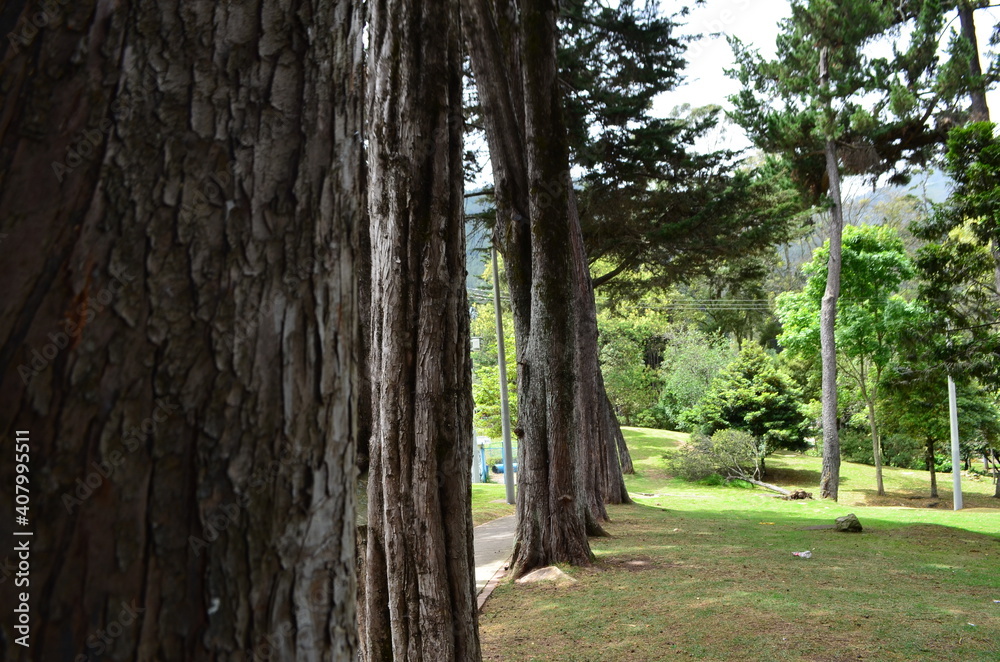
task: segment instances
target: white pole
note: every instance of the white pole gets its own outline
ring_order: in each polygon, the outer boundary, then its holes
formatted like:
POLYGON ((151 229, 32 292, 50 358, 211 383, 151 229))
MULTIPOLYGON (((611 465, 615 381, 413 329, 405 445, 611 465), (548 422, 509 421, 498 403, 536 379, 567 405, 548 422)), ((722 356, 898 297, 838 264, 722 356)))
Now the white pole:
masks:
POLYGON ((959 510, 963 508, 963 500, 961 484, 961 457, 959 441, 956 387, 952 377, 949 373, 948 379, 950 421, 953 476, 953 510, 959 510))
POLYGON ((507 383, 505 349, 500 296, 497 252, 494 246, 492 252, 492 260, 494 301, 498 350, 498 360, 501 400, 501 419, 504 455, 504 478, 506 490, 506 500, 508 504, 515 504, 514 481, 514 464, 510 434, 509 411, 509 400, 507 383))

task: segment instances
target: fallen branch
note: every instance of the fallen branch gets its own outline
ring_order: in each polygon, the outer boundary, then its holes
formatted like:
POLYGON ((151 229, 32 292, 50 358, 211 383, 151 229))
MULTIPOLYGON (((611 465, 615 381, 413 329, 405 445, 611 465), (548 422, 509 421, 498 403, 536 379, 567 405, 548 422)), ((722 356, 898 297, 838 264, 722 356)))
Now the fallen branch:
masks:
POLYGON ((775 485, 767 483, 745 476, 731 476, 726 479, 727 481, 739 480, 747 482, 781 494, 785 496, 790 496, 791 492, 775 485))

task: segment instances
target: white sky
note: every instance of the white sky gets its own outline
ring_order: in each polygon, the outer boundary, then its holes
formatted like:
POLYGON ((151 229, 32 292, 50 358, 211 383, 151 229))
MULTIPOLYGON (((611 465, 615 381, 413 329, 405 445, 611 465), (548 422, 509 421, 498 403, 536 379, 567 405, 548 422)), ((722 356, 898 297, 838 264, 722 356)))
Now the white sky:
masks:
MULTIPOLYGON (((733 65, 732 52, 724 35, 734 35, 746 44, 759 50, 764 57, 775 57, 775 40, 778 33, 778 22, 791 14, 787 0, 709 0, 706 4, 692 8, 689 16, 677 19, 685 24, 679 29, 683 35, 704 34, 703 38, 688 44, 684 74, 685 82, 676 89, 657 98, 654 104, 654 116, 668 116, 675 107, 688 104, 694 107, 716 104, 731 109, 727 97, 739 91, 739 83, 725 75, 724 70, 733 65)), ((727 147, 739 149, 751 146, 739 127, 724 122, 721 129, 704 144, 696 147, 707 150, 727 147)), ((1000 21, 1000 7, 976 10, 978 44, 982 54, 988 51, 993 26, 1000 21)), ((1000 118, 1000 91, 995 89, 986 95, 995 122, 1000 118)), ((474 189, 492 185, 492 174, 487 158, 484 170, 473 185, 474 189)), ((673 13, 685 4, 689 5, 694 1, 659 0, 664 13, 673 13)), ((478 148, 482 145, 468 144, 466 148, 478 148)), ((958 29, 956 18, 949 26, 958 29)), ((984 54, 982 66, 987 67, 988 62, 984 54)))
MULTIPOLYGON (((687 103, 694 107, 716 104, 731 108, 726 97, 739 91, 739 83, 724 75, 724 70, 733 65, 732 52, 724 36, 710 37, 714 32, 736 36, 745 43, 758 49, 765 58, 775 57, 775 40, 778 33, 778 22, 790 15, 789 4, 783 0, 708 0, 707 4, 693 8, 688 16, 682 19, 687 24, 680 29, 682 34, 705 34, 704 38, 689 44, 685 71, 686 83, 677 89, 658 98, 654 106, 656 116, 667 116, 674 107, 687 103)), ((976 11, 978 45, 981 52, 986 52, 993 25, 1000 20, 1000 10, 992 8, 976 11)), ((739 128, 730 126, 725 133, 732 147, 750 146, 739 128)), ((1000 114, 1000 92, 995 90, 988 94, 988 101, 995 120, 1000 114)), ((666 12, 674 12, 682 3, 671 0, 661 0, 661 8, 666 12)), ((950 27, 958 27, 957 18, 950 27)), ((984 69, 987 63, 984 57, 984 69)))

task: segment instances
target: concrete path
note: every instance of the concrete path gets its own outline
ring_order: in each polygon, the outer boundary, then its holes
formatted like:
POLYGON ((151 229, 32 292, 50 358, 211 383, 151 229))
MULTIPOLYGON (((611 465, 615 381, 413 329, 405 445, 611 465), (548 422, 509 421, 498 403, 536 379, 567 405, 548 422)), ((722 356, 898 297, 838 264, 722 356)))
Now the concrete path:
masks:
POLYGON ((474 546, 476 570, 476 579, 477 593, 480 597, 479 603, 481 607, 489 593, 502 575, 503 567, 511 556, 515 530, 515 516, 511 515, 493 520, 474 528, 474 546), (488 584, 492 585, 484 592, 488 584), (491 582, 495 577, 496 581, 491 582))

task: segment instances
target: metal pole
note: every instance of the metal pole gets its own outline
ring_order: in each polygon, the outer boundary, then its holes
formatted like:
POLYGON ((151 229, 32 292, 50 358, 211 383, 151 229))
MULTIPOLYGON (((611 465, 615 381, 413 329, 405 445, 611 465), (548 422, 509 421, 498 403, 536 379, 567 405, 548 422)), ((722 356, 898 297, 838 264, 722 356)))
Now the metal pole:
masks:
POLYGON ((949 373, 948 380, 952 458, 953 470, 953 510, 959 510, 963 508, 963 500, 961 484, 961 458, 959 441, 956 388, 952 377, 949 373))
POLYGON ((494 246, 492 252, 492 262, 494 301, 496 324, 501 402, 501 418, 504 458, 504 478, 506 490, 506 500, 508 504, 515 504, 513 458, 509 418, 509 400, 507 383, 505 349, 500 296, 497 252, 494 246))

